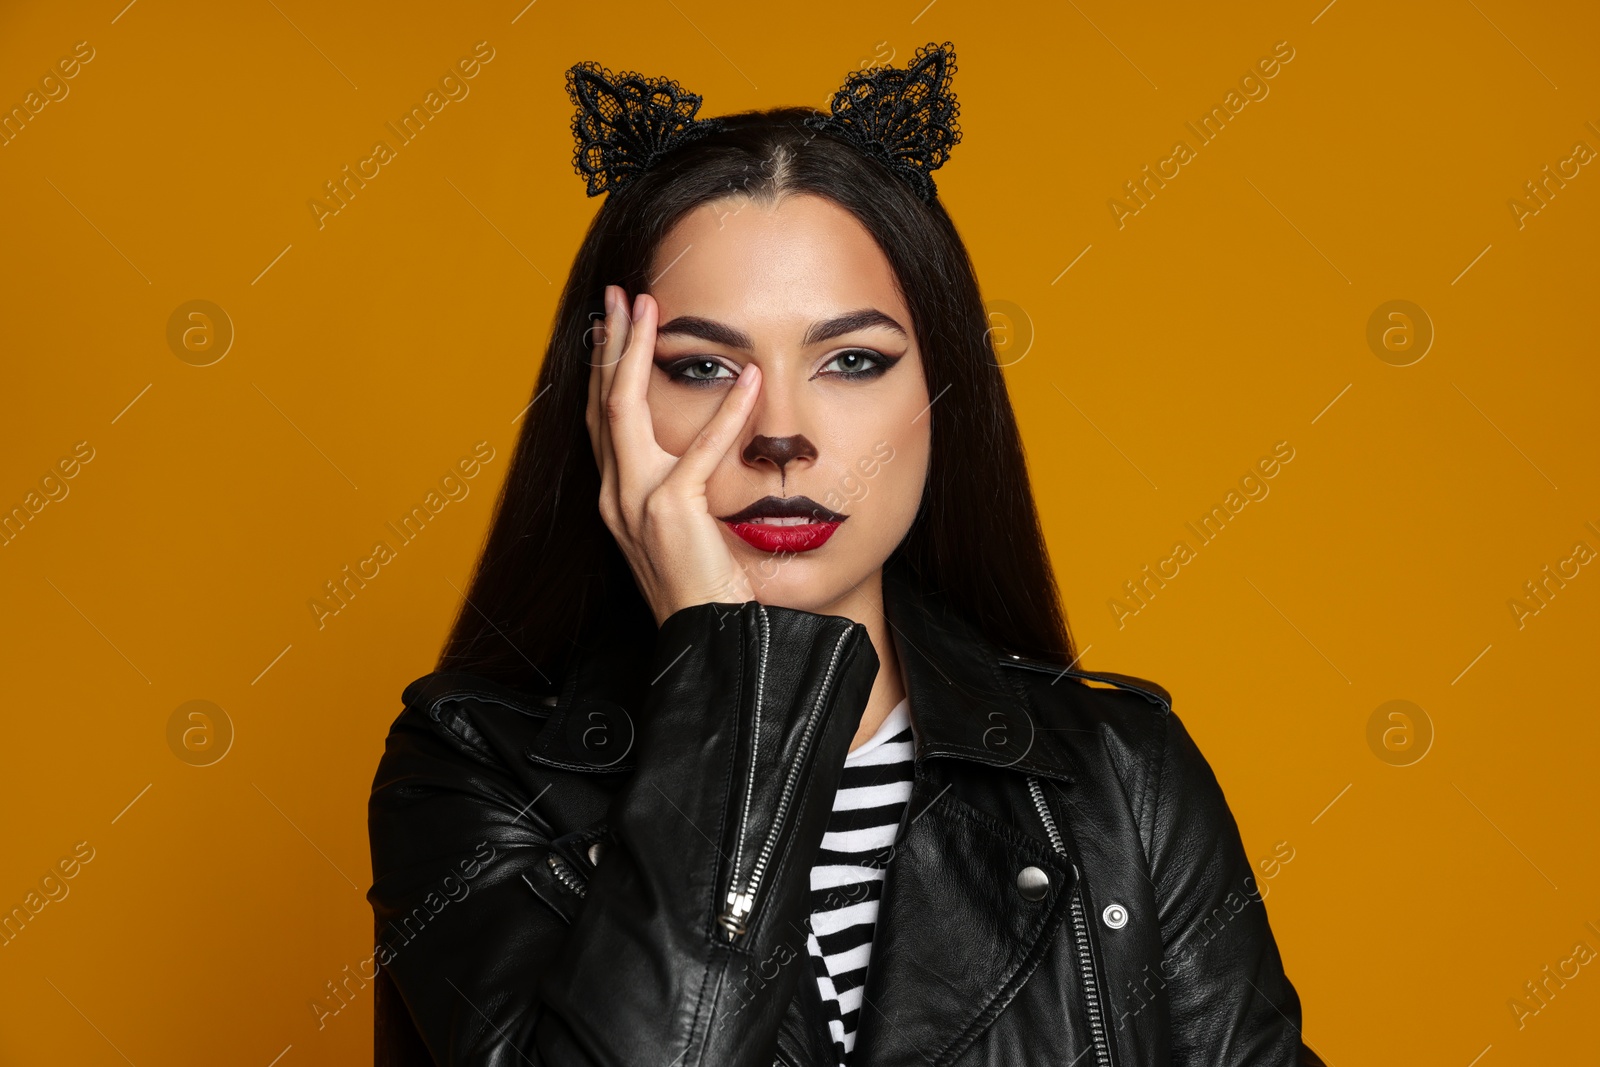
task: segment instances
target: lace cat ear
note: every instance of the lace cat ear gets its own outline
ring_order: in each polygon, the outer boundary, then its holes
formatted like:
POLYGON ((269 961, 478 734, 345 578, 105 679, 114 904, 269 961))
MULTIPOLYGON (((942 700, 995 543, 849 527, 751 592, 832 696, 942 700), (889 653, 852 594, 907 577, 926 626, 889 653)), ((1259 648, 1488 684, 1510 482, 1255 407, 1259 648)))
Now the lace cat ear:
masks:
POLYGON ((925 202, 932 202, 937 191, 930 173, 944 164, 961 135, 957 121, 959 105, 950 87, 956 67, 952 42, 930 43, 918 49, 904 70, 885 67, 852 72, 830 101, 831 114, 809 116, 803 121, 806 126, 839 134, 863 151, 882 160, 907 181, 925 202))
POLYGON ((574 168, 587 181, 587 195, 591 197, 622 188, 672 149, 723 127, 720 119, 696 119, 702 97, 684 90, 677 81, 663 77, 648 78, 634 72, 612 73, 593 61, 584 61, 568 69, 566 80, 567 92, 577 109, 571 125, 575 141, 574 168))

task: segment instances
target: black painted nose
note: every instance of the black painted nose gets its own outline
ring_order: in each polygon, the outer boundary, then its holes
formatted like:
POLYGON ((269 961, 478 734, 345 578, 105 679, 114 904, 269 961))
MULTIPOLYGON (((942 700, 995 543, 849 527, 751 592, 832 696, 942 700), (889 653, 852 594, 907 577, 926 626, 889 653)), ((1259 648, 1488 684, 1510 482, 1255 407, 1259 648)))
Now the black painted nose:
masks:
POLYGON ((785 464, 798 457, 815 459, 818 454, 816 447, 803 435, 776 437, 756 435, 742 452, 742 459, 753 464, 762 459, 770 460, 780 469, 780 475, 785 475, 785 464))

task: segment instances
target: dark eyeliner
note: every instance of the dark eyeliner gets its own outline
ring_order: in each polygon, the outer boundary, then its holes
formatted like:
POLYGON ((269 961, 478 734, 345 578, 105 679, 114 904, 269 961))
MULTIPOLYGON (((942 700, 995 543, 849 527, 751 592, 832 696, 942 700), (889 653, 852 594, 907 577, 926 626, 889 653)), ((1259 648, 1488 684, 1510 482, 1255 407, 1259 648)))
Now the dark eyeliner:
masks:
MULTIPOLYGON (((714 358, 702 356, 698 357, 691 356, 656 361, 656 365, 665 372, 670 381, 683 383, 693 387, 710 387, 725 381, 730 383, 736 380, 739 372, 714 358), (700 364, 710 364, 731 371, 732 377, 697 378, 688 376, 683 372, 688 368, 700 364)), ((835 377, 847 380, 873 380, 880 377, 894 366, 903 356, 892 356, 870 348, 859 347, 844 349, 834 354, 827 362, 831 363, 843 356, 853 354, 862 354, 874 361, 875 366, 860 371, 820 371, 812 377, 835 377)))
POLYGON ((686 357, 657 361, 656 365, 666 373, 670 381, 683 383, 695 387, 709 387, 724 381, 731 382, 736 380, 738 371, 713 358, 701 356, 702 357, 686 357), (693 378, 681 373, 687 368, 700 364, 710 364, 732 372, 732 377, 693 378))
POLYGON ((820 371, 813 377, 838 377, 850 380, 872 380, 880 377, 894 366, 903 356, 891 356, 873 349, 861 347, 843 349, 829 358, 827 362, 831 363, 843 356, 853 354, 863 354, 876 361, 877 365, 870 369, 852 372, 846 371, 820 371))

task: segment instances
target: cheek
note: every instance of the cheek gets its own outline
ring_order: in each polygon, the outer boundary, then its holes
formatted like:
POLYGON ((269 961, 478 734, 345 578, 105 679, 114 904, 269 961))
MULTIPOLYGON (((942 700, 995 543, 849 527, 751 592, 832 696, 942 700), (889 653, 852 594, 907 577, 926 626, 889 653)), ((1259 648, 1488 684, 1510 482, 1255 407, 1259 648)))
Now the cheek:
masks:
POLYGON ((928 410, 927 392, 919 375, 903 388, 885 392, 879 399, 870 418, 862 419, 858 411, 839 419, 838 425, 851 427, 839 453, 843 463, 834 488, 846 503, 872 515, 872 524, 887 533, 908 526, 921 501, 929 461, 931 420, 935 412, 928 410))
POLYGON ((888 444, 881 449, 890 457, 881 464, 878 480, 886 482, 886 496, 892 499, 892 506, 900 525, 908 526, 915 514, 922 498, 927 475, 931 451, 927 415, 910 427, 902 426, 896 435, 883 438, 888 444))
POLYGON ((921 500, 929 462, 930 444, 928 415, 912 421, 921 407, 915 407, 906 412, 897 411, 889 417, 873 419, 838 445, 841 462, 828 486, 834 499, 823 501, 830 506, 871 515, 870 523, 887 535, 908 526, 921 500))

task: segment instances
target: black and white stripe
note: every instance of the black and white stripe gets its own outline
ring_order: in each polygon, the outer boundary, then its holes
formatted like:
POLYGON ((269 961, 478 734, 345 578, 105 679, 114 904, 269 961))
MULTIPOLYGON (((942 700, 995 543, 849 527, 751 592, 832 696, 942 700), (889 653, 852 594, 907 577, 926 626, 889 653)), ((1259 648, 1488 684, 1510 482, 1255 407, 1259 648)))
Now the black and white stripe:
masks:
POLYGON ((807 942, 840 1067, 846 1065, 854 1047, 864 984, 887 863, 912 788, 914 735, 907 700, 902 700, 871 739, 847 755, 822 844, 810 873, 811 927, 807 942))

